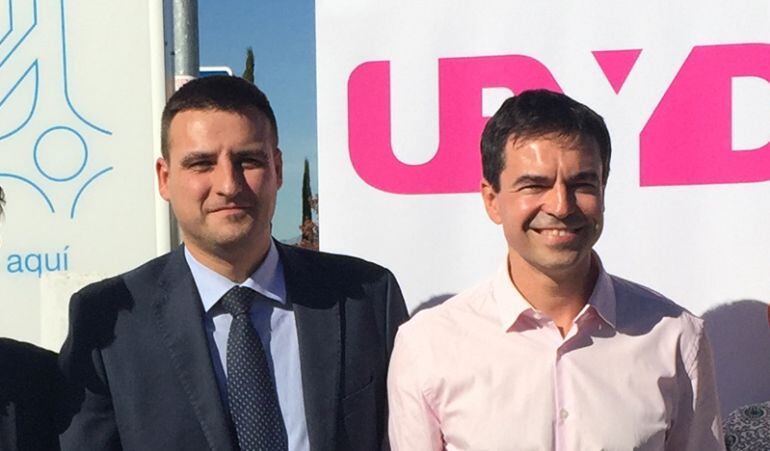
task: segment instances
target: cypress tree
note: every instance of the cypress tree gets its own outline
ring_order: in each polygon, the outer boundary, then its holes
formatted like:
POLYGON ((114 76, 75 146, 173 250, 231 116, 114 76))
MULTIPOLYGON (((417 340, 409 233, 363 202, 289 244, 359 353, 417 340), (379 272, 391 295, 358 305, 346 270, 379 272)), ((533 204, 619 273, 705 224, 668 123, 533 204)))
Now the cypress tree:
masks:
POLYGON ((309 163, 307 158, 305 158, 304 163, 303 179, 302 190, 302 221, 303 223, 308 220, 312 221, 312 210, 311 206, 312 194, 310 179, 309 163))
POLYGON ((244 72, 243 73, 242 78, 248 81, 253 84, 254 82, 254 55, 252 47, 248 47, 247 52, 244 72))

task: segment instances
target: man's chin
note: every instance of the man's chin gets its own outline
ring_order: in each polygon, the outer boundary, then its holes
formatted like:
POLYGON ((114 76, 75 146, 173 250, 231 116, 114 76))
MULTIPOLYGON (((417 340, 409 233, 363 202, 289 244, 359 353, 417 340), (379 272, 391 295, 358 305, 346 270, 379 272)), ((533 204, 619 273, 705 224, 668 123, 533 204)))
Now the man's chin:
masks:
POLYGON ((580 269, 585 260, 590 261, 590 259, 583 258, 584 256, 582 252, 571 250, 561 250, 563 251, 552 253, 549 255, 543 256, 537 260, 533 266, 537 267, 543 272, 549 274, 563 274, 572 272, 576 270, 580 269))
POLYGON ((211 234, 203 239, 209 249, 216 251, 217 249, 229 251, 242 251, 246 248, 254 246, 259 246, 261 240, 270 240, 270 233, 263 233, 251 227, 238 227, 233 224, 219 226, 215 233, 211 234))
POLYGON ((217 236, 214 241, 214 244, 224 248, 229 248, 245 246, 251 246, 256 245, 261 234, 259 234, 247 231, 233 231, 233 232, 217 236))

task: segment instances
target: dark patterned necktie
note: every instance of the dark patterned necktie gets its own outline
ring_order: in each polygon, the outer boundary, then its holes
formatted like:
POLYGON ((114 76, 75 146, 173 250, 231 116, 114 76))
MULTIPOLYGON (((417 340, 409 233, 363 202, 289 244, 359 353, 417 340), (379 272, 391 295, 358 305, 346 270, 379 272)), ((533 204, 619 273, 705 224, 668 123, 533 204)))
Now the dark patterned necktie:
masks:
POLYGON ((235 424, 239 444, 242 451, 287 451, 287 434, 279 406, 276 391, 262 344, 252 324, 249 313, 251 301, 260 294, 248 288, 237 286, 229 290, 220 301, 225 311, 233 316, 229 333, 226 353, 227 369, 227 390, 231 415, 235 424))

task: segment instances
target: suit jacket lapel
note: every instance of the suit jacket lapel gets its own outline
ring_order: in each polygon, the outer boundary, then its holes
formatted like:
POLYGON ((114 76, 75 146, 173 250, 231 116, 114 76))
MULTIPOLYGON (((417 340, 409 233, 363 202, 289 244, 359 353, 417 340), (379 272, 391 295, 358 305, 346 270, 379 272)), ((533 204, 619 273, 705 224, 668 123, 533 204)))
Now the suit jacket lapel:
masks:
POLYGON ((324 282, 312 279, 314 272, 292 248, 277 243, 283 267, 287 293, 287 299, 293 307, 297 326, 304 399, 309 440, 311 449, 336 449, 337 420, 339 400, 341 361, 341 331, 340 312, 341 296, 325 286, 324 282))
POLYGON ((162 336, 163 343, 168 350, 176 375, 189 399, 196 417, 212 450, 233 450, 233 443, 226 415, 219 393, 210 356, 208 344, 203 327, 203 311, 200 299, 191 273, 184 257, 183 247, 180 247, 171 254, 169 262, 159 280, 160 286, 159 294, 154 301, 154 315, 162 336))

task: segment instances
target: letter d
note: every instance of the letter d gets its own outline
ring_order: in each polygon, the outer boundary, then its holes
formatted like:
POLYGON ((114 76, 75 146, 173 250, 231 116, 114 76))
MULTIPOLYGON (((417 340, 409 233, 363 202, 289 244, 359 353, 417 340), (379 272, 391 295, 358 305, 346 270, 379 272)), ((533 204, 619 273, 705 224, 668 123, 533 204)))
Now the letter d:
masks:
POLYGON ((695 46, 640 134, 640 185, 645 186, 743 183, 770 180, 770 143, 753 150, 734 151, 732 147, 732 77, 758 77, 770 82, 770 44, 735 44, 735 45, 695 46))

